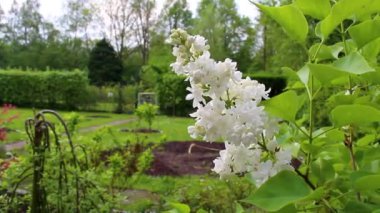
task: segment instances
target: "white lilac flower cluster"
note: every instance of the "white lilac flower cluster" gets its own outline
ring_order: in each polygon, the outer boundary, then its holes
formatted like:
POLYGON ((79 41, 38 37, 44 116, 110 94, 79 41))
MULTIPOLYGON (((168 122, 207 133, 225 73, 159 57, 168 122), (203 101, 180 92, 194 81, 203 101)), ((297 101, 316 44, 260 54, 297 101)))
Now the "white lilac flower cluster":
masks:
POLYGON ((220 151, 220 157, 214 160, 215 167, 212 169, 223 178, 235 174, 251 173, 257 185, 264 183, 267 179, 283 169, 290 169, 291 154, 289 150, 280 149, 275 139, 277 124, 266 115, 263 106, 259 105, 262 99, 268 99, 269 90, 265 90, 265 86, 249 78, 242 78, 242 73, 236 69, 236 63, 229 59, 217 62, 210 57, 209 48, 206 39, 198 35, 192 36, 182 29, 173 30, 168 42, 174 46, 173 53, 177 60, 171 66, 176 74, 186 76, 191 86, 188 90, 190 94, 185 98, 193 101, 193 107, 197 108, 196 112, 190 115, 196 119, 195 125, 188 128, 190 135, 195 138, 200 137, 207 141, 223 140, 225 144, 225 150, 220 151))

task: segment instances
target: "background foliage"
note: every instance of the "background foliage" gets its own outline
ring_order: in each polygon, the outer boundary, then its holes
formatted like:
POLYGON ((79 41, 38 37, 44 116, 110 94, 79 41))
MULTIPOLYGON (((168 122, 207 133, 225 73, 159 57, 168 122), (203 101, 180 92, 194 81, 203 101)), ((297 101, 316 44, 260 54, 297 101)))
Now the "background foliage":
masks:
POLYGON ((9 70, 0 70, 0 95, 2 103, 12 103, 18 106, 47 107, 63 107, 69 109, 78 108, 83 102, 86 95, 86 88, 88 81, 86 74, 80 71, 65 72, 57 71, 47 71, 43 72, 31 71, 9 70))

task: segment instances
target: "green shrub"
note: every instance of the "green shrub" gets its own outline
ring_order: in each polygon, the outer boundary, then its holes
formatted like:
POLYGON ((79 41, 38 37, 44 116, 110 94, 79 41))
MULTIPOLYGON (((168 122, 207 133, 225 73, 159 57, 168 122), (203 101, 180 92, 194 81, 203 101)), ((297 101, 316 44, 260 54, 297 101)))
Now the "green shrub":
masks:
POLYGON ((162 75, 162 76, 157 85, 157 89, 159 100, 160 109, 162 113, 169 115, 186 116, 193 111, 192 105, 192 101, 185 100, 185 98, 188 92, 186 89, 189 85, 188 82, 185 82, 185 77, 178 76, 174 74, 170 73, 166 73, 162 75))
POLYGON ((18 209, 20 205, 32 212, 95 212, 94 210, 101 212, 109 212, 116 207, 116 196, 109 196, 108 186, 102 184, 103 179, 99 178, 106 172, 112 170, 102 169, 98 173, 94 167, 90 167, 87 154, 88 146, 78 146, 78 142, 74 144, 69 135, 69 129, 74 127, 76 122, 76 116, 72 115, 70 127, 65 124, 62 117, 53 111, 47 110, 42 110, 33 118, 26 120, 26 131, 30 140, 29 154, 17 159, 13 165, 6 170, 2 176, 2 183, 0 187, 0 191, 8 191, 12 193, 3 194, 7 199, 0 199, 0 206, 1 212, 26 212, 28 211, 18 209), (16 192, 19 187, 25 190, 27 199, 26 201, 22 196, 13 196, 12 192, 16 192), (62 135, 66 140, 60 140, 62 135))
POLYGON ((56 107, 68 109, 78 108, 83 102, 83 97, 86 97, 86 85, 89 83, 85 73, 80 71, 65 72, 63 71, 47 71, 43 72, 35 71, 5 70, 0 70, 0 102, 5 103, 11 103, 18 106, 45 107, 56 107))
POLYGON ((145 103, 141 105, 136 109, 135 113, 137 116, 140 122, 143 120, 147 122, 149 126, 149 129, 151 129, 152 124, 155 117, 157 113, 159 107, 156 105, 151 104, 147 103, 145 103))

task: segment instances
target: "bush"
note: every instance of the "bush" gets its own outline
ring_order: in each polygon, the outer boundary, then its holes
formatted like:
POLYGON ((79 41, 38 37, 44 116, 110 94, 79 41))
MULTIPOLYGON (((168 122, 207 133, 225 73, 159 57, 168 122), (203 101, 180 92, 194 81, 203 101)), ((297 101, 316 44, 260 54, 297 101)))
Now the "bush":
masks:
POLYGON ((168 115, 186 116, 193 111, 192 105, 192 101, 185 100, 187 92, 186 88, 189 86, 187 81, 185 83, 185 77, 178 76, 174 74, 170 73, 165 73, 167 74, 163 74, 157 86, 157 90, 159 98, 159 103, 161 112, 168 115))
POLYGON ((63 71, 47 71, 43 72, 35 71, 5 70, 0 70, 0 103, 11 103, 18 106, 39 107, 51 107, 69 109, 74 109, 79 107, 83 103, 83 99, 86 95, 86 87, 88 83, 88 80, 85 73, 80 71, 65 72, 63 71))
POLYGON ((145 103, 141 105, 136 109, 135 113, 137 116, 139 120, 139 123, 143 120, 147 122, 149 126, 149 129, 151 129, 152 124, 155 117, 157 113, 159 107, 156 105, 151 104, 147 103, 145 103))

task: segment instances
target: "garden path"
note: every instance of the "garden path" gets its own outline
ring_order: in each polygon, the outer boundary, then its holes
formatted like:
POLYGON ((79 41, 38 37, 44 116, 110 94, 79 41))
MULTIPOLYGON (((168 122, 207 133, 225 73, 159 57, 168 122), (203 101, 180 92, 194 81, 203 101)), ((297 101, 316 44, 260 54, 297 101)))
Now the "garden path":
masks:
MULTIPOLYGON (((86 133, 95 131, 105 126, 115 126, 124 124, 135 121, 136 120, 135 118, 131 118, 131 119, 118 120, 103 124, 79 129, 78 132, 81 133, 86 133)), ((26 143, 26 141, 17 141, 5 145, 5 150, 7 151, 11 151, 16 149, 20 149, 24 147, 26 143)))
POLYGON ((124 124, 129 123, 137 120, 135 119, 137 118, 132 118, 130 119, 118 120, 114 121, 104 124, 93 126, 88 127, 79 129, 78 131, 79 133, 83 133, 92 132, 101 128, 105 126, 115 126, 124 124))

